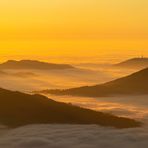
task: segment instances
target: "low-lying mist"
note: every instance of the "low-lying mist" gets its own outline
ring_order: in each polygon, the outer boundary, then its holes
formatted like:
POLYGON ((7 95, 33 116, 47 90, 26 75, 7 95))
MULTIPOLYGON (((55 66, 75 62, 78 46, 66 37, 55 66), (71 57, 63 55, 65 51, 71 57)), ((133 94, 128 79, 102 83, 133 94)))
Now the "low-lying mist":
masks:
POLYGON ((58 96, 47 94, 43 94, 57 101, 62 102, 71 103, 78 106, 104 112, 113 114, 119 116, 131 118, 136 119, 141 121, 141 120, 145 123, 147 123, 148 121, 148 97, 147 95, 139 96, 125 96, 107 97, 100 97, 96 98, 92 97, 85 97, 67 96, 58 96))
MULTIPOLYGON (((148 96, 133 96, 103 97, 99 98, 87 97, 58 96, 43 94, 57 101, 69 103, 79 106, 109 113, 120 116, 132 118, 143 122, 144 123, 143 127, 130 129, 119 130, 112 128, 106 128, 95 125, 56 125, 52 124, 42 125, 30 125, 14 129, 9 129, 5 127, 0 127, 0 147, 5 148, 50 148, 48 147, 57 148, 99 148, 97 147, 106 148, 137 148, 141 147, 146 148, 148 144, 147 140, 148 136, 147 132, 148 128, 148 96)), ((54 89, 59 88, 61 89, 75 87, 86 85, 92 85, 106 82, 135 72, 137 70, 129 69, 114 69, 109 66, 99 65, 90 65, 79 64, 76 69, 56 70, 5 70, 0 72, 0 87, 12 90, 15 90, 25 92, 30 92, 38 90, 49 89, 54 89)))
MULTIPOLYGON (((0 72, 0 87, 11 90, 20 91, 30 93, 33 91, 35 91, 47 89, 62 89, 82 86, 89 85, 93 85, 106 82, 115 79, 129 74, 133 72, 133 70, 129 69, 112 69, 110 66, 106 65, 94 65, 95 68, 92 69, 92 64, 84 64, 80 64, 79 63, 75 69, 53 70, 5 70, 0 72)), ((140 118, 145 115, 146 112, 147 114, 147 109, 140 106, 139 105, 143 103, 143 105, 147 104, 148 102, 142 102, 145 101, 147 97, 141 97, 141 98, 129 96, 130 97, 104 98, 85 98, 81 97, 61 96, 55 96, 47 94, 42 94, 57 101, 69 103, 83 107, 90 108, 90 109, 99 110, 111 113, 117 115, 135 118, 140 118), (134 103, 138 101, 137 105, 134 103)))
POLYGON ((27 70, 1 70, 0 73, 0 80, 1 82, 0 87, 12 90, 22 91, 25 92, 29 92, 37 90, 50 89, 63 89, 68 88, 77 87, 85 85, 93 85, 106 82, 115 79, 129 74, 133 72, 133 70, 127 69, 129 70, 121 69, 112 69, 111 67, 102 65, 95 65, 95 68, 92 69, 93 66, 87 65, 89 66, 79 64, 75 69, 54 70, 35 70, 31 69, 27 70))
POLYGON ((105 128, 95 125, 41 125, 31 125, 29 126, 23 127, 7 131, 7 130, 1 134, 0 143, 0 147, 5 148, 120 148, 147 148, 148 144, 148 134, 147 132, 148 128, 127 129, 123 130, 118 130, 111 128, 105 128))

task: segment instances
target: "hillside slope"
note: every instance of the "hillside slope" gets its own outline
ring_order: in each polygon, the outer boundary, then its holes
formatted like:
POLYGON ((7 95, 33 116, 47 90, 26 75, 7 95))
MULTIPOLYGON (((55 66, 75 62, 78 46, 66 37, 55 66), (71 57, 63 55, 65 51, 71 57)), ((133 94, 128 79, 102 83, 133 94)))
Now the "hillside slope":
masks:
POLYGON ((122 128, 137 127, 141 125, 140 123, 134 120, 126 118, 122 118, 107 114, 100 112, 95 111, 74 106, 69 104, 61 103, 52 100, 46 97, 39 95, 31 95, 18 92, 13 92, 8 90, 2 89, 0 89, 0 123, 11 127, 15 127, 30 124, 47 124, 45 123, 52 124, 97 124, 103 126, 110 126, 118 128, 122 128))
POLYGON ((131 58, 133 59, 129 59, 125 61, 115 64, 114 67, 125 68, 142 68, 140 69, 147 68, 148 66, 148 58, 131 58))
POLYGON ((45 90, 41 92, 43 93, 49 93, 59 95, 69 95, 86 96, 96 97, 105 96, 123 95, 139 95, 148 94, 148 68, 146 69, 145 69, 130 75, 125 77, 108 82, 103 84, 92 86, 87 86, 76 88, 69 89, 63 90, 45 90))
POLYGON ((41 70, 45 69, 43 70, 59 69, 69 69, 74 68, 73 66, 66 64, 56 64, 43 62, 39 61, 29 60, 22 60, 20 61, 10 60, 4 63, 0 64, 0 69, 37 69, 41 70))

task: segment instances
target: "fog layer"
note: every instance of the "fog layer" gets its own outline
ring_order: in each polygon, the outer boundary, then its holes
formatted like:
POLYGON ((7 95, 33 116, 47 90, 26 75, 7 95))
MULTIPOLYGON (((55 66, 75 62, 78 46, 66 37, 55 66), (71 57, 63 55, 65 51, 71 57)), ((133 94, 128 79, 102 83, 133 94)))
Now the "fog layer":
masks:
POLYGON ((104 128, 94 125, 87 126, 83 125, 29 125, 31 126, 22 127, 20 128, 7 131, 7 130, 1 135, 0 142, 0 147, 5 148, 126 148, 147 148, 148 146, 148 134, 147 132, 148 128, 127 129, 125 130, 117 130, 110 128, 104 128))

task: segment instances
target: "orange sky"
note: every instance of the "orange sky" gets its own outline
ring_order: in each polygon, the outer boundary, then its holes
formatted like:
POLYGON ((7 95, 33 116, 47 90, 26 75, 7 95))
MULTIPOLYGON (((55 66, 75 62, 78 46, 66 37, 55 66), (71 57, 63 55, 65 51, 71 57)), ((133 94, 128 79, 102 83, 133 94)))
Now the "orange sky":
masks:
POLYGON ((76 0, 52 0, 54 1, 46 0, 5 0, 0 2, 0 53, 3 55, 21 55, 19 54, 28 55, 34 54, 41 55, 79 55, 85 53, 86 56, 92 55, 99 55, 107 53, 112 54, 118 53, 119 54, 130 54, 137 55, 141 54, 148 55, 148 8, 148 0, 76 0))

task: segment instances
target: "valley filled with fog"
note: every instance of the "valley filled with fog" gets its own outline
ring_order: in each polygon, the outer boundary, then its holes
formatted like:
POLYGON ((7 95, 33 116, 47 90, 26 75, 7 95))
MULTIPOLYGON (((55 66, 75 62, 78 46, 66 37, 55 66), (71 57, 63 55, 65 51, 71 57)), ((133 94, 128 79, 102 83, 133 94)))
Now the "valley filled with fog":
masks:
MULTIPOLYGON (((82 64, 72 65, 76 68, 72 69, 56 70, 38 70, 34 69, 22 70, 7 69, 0 72, 0 80, 1 82, 0 87, 6 89, 15 91, 19 91, 29 93, 33 93, 37 91, 49 89, 66 89, 76 87, 85 86, 89 86, 97 84, 100 84, 117 79, 118 78, 126 76, 135 72, 139 69, 113 68, 110 64, 105 64, 85 63, 87 64, 82 64)), ((133 118, 141 118, 147 114, 148 96, 129 96, 107 97, 88 97, 60 96, 52 95, 44 93, 43 94, 50 98, 55 100, 61 102, 71 103, 75 105, 92 109, 99 110, 115 114, 115 115, 126 116, 133 118)))
POLYGON ((27 92, 36 91, 46 89, 64 89, 88 85, 93 85, 102 83, 113 80, 132 73, 136 71, 136 69, 120 69, 114 68, 114 69, 109 65, 96 64, 92 63, 93 64, 79 64, 73 65, 76 67, 72 69, 56 70, 44 70, 30 69, 26 70, 22 69, 21 70, 17 69, 11 69, 0 70, 0 80, 1 82, 0 87, 12 90, 27 92))
POLYGON ((146 148, 148 144, 147 139, 148 138, 147 127, 143 128, 132 129, 118 130, 111 128, 105 128, 95 125, 28 125, 30 126, 21 127, 16 129, 10 130, 6 130, 1 134, 0 143, 0 147, 5 148, 70 148, 68 147, 75 148, 126 148, 124 147, 131 148, 142 148, 140 147, 146 148))
MULTIPOLYGON (((121 147, 133 148, 146 147, 148 144, 147 140, 148 136, 147 132, 148 128, 148 95, 136 96, 127 96, 105 97, 88 97, 66 96, 59 96, 48 94, 43 94, 52 99, 61 102, 65 102, 82 107, 113 114, 118 116, 127 117, 138 120, 143 122, 142 128, 124 129, 121 130, 112 128, 106 128, 95 125, 49 125, 51 124, 43 125, 30 125, 14 129, 10 129, 2 126, 0 130, 0 147, 7 148, 50 148, 48 147, 55 148, 96 148, 100 147, 101 148, 116 148, 121 147)), ((1 70, 0 75, 0 87, 11 90, 15 91, 19 91, 29 93, 34 93, 34 91, 38 91, 48 89, 65 89, 69 88, 99 84, 114 80, 118 78, 123 77, 141 69, 117 68, 113 68, 111 65, 107 64, 85 63, 87 64, 77 64, 72 66, 76 67, 74 69, 54 70, 38 70, 28 69, 30 70, 9 69, 1 70)))
POLYGON ((43 0, 0 0, 0 102, 0 148, 148 148, 148 0, 43 0))

